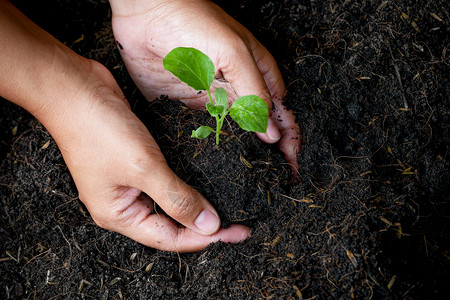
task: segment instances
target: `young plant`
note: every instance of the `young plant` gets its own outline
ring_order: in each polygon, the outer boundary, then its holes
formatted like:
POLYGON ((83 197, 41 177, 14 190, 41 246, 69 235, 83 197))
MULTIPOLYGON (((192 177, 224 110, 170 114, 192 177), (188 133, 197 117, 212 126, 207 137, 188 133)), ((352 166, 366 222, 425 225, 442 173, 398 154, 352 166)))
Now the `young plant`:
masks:
POLYGON ((213 64, 209 57, 197 49, 193 48, 178 47, 172 50, 163 60, 164 68, 174 74, 181 81, 198 91, 206 91, 210 100, 206 105, 207 110, 211 116, 215 117, 216 121, 216 129, 206 126, 200 126, 197 130, 193 130, 191 137, 195 138, 204 139, 214 132, 216 135, 216 144, 219 145, 219 136, 225 117, 229 114, 237 123, 244 130, 255 132, 265 133, 268 125, 268 106, 261 98, 255 95, 249 95, 238 98, 229 108, 228 96, 225 89, 221 88, 214 89, 214 103, 211 95, 210 88, 214 79, 215 69, 213 64))

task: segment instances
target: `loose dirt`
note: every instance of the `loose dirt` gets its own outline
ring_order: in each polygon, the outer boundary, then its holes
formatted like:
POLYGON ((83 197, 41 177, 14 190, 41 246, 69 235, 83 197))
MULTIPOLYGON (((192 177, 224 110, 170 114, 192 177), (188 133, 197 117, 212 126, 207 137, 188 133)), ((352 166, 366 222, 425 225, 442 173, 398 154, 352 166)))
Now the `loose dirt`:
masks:
POLYGON ((205 195, 217 208, 226 226, 237 222, 252 227, 252 237, 238 245, 217 243, 196 254, 165 253, 148 248, 117 234, 98 228, 77 196, 77 192, 59 151, 45 128, 23 110, 2 100, 0 116, 1 143, 0 208, 0 298, 5 299, 272 299, 369 299, 443 299, 449 294, 450 269, 449 62, 449 6, 447 1, 217 1, 223 8, 248 28, 271 52, 279 64, 287 87, 286 105, 294 110, 302 131, 302 148, 299 158, 299 182, 291 184, 288 167, 277 147, 262 144, 254 135, 240 130, 232 122, 226 123, 219 149, 211 138, 203 141, 189 139, 192 128, 211 122, 204 112, 192 111, 166 98, 148 105, 128 76, 111 33, 109 5, 104 1, 50 1, 32 4, 14 1, 28 16, 80 54, 103 62, 115 76, 135 111, 157 140, 174 172, 205 195))

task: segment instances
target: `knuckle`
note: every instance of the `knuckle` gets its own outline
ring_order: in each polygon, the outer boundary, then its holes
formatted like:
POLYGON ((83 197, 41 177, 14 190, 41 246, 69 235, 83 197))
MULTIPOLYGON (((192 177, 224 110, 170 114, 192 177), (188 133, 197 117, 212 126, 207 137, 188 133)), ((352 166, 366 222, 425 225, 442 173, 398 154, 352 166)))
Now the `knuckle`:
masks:
POLYGON ((126 228, 133 227, 136 223, 137 219, 135 215, 131 212, 126 209, 122 211, 107 210, 97 213, 91 212, 91 216, 94 221, 96 225, 104 229, 109 230, 117 231, 118 228, 126 228))
POLYGON ((230 59, 236 59, 236 57, 240 57, 248 55, 251 55, 251 51, 247 42, 241 38, 240 37, 236 37, 232 39, 231 39, 228 45, 226 50, 229 55, 230 59))
POLYGON ((140 147, 134 150, 136 152, 130 160, 131 164, 135 170, 139 173, 146 174, 153 169, 155 165, 160 165, 161 163, 166 164, 166 161, 160 150, 158 146, 151 144, 145 147, 140 147))
POLYGON ((172 193, 169 194, 170 200, 172 204, 169 213, 173 218, 181 220, 189 218, 195 210, 195 201, 191 191, 186 192, 182 192, 172 193))
POLYGON ((264 88, 260 93, 258 96, 264 100, 268 106, 269 110, 269 113, 271 113, 273 104, 272 101, 272 96, 268 88, 264 88))

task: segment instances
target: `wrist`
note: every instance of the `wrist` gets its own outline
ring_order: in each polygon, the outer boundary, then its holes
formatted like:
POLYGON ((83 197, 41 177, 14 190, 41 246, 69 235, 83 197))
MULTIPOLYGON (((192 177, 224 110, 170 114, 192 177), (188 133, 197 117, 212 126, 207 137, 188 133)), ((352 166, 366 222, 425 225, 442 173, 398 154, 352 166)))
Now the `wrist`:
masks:
POLYGON ((107 68, 97 61, 86 59, 80 56, 71 59, 67 66, 67 75, 60 79, 61 88, 56 88, 51 96, 46 99, 44 103, 33 115, 44 125, 54 138, 59 145, 68 144, 72 138, 80 133, 80 128, 93 120, 98 118, 99 109, 103 106, 110 106, 119 107, 122 109, 128 109, 129 105, 114 78, 107 68), (78 66, 74 64, 78 62, 78 66))
POLYGON ((146 11, 155 9, 161 6, 166 5, 173 3, 179 3, 184 5, 188 5, 193 2, 209 2, 209 0, 109 0, 109 1, 113 14, 117 16, 126 16, 138 14, 146 11))
POLYGON ((8 2, 0 1, 0 40, 2 40, 2 55, 0 55, 0 96, 11 101, 24 108, 44 123, 56 106, 67 105, 70 100, 83 86, 86 80, 85 74, 89 73, 90 67, 88 61, 75 53, 39 27, 27 18, 8 2))
POLYGON ((24 99, 18 104, 26 109, 44 124, 64 109, 68 109, 72 103, 76 101, 76 95, 82 93, 85 88, 86 82, 90 72, 90 65, 88 60, 74 53, 69 49, 60 48, 55 46, 52 61, 46 63, 45 67, 41 68, 40 79, 33 82, 33 78, 28 78, 28 82, 33 83, 24 94, 24 99), (35 94, 34 99, 31 94, 35 94))
POLYGON ((131 15, 142 12, 144 10, 152 9, 155 6, 165 1, 153 0, 109 0, 109 1, 113 14, 117 16, 126 16, 131 15))
POLYGON ((59 128, 66 128, 82 114, 90 109, 90 105, 101 97, 101 93, 109 95, 121 101, 123 96, 111 74, 105 67, 98 63, 80 56, 33 23, 8 2, 0 0, 0 39, 2 43, 2 52, 0 56, 0 96, 13 102, 30 112, 55 136, 62 132, 59 128))

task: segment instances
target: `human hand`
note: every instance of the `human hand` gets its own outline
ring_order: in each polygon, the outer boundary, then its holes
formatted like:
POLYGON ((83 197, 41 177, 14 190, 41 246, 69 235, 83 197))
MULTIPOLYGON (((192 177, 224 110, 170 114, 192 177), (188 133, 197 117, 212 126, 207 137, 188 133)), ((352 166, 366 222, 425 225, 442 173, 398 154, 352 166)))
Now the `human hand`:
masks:
POLYGON ((206 199, 191 187, 187 185, 170 170, 158 146, 146 128, 131 111, 125 98, 107 69, 95 62, 91 62, 92 66, 86 87, 90 97, 82 93, 74 99, 69 118, 65 118, 64 125, 50 125, 69 169, 78 189, 80 199, 86 206, 95 222, 101 227, 118 232, 150 247, 169 251, 186 252, 197 251, 218 240, 234 243, 241 241, 249 236, 249 228, 235 224, 226 229, 219 229, 220 221, 216 211, 206 199), (161 207, 163 211, 155 211, 154 201, 161 207), (174 220, 184 225, 180 227, 174 220))
POLYGON ((279 142, 279 146, 290 164, 295 175, 298 168, 297 157, 300 146, 299 127, 296 123, 293 113, 282 104, 282 99, 285 94, 285 86, 279 70, 273 57, 254 37, 251 33, 212 2, 201 0, 146 1, 122 1, 110 0, 113 13, 113 29, 123 59, 131 76, 143 94, 150 101, 162 95, 167 95, 171 98, 180 100, 192 108, 204 108, 208 98, 206 92, 198 93, 181 82, 163 68, 162 59, 174 48, 179 46, 196 48, 209 56, 217 69, 213 88, 222 87, 226 89, 232 102, 240 96, 253 94, 259 96, 267 102, 271 116, 266 134, 257 134, 264 142, 271 143, 279 142))
POLYGON ((120 89, 109 71, 99 63, 80 57, 28 19, 7 1, 0 1, 0 40, 4 41, 0 58, 0 96, 20 105, 34 115, 49 130, 59 147, 78 189, 80 199, 86 206, 96 223, 102 227, 121 233, 145 245, 162 250, 183 252, 200 250, 215 241, 238 242, 249 236, 249 228, 237 225, 220 230, 220 221, 215 210, 204 197, 183 182, 170 170, 156 143, 146 128, 132 112, 120 89), (166 213, 155 211, 154 200, 166 213))

